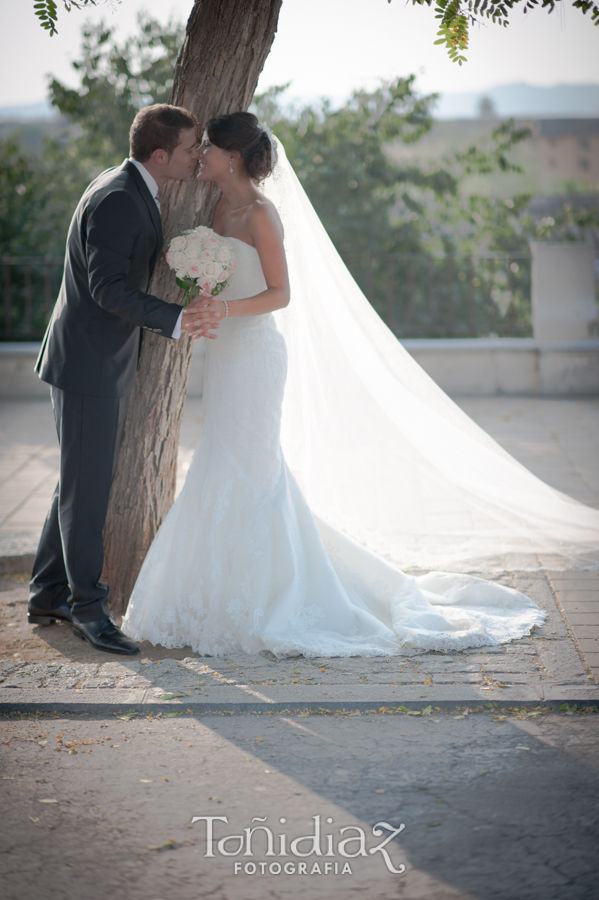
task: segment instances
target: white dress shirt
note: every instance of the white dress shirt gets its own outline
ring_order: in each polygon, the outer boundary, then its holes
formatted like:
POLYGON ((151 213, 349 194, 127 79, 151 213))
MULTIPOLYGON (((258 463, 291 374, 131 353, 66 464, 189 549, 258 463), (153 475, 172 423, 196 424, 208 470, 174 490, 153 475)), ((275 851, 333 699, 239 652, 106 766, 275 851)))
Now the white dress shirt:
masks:
MULTIPOLYGON (((154 178, 145 166, 140 162, 129 157, 129 161, 137 168, 156 203, 160 213, 160 203, 158 193, 159 190, 158 185, 154 178)), ((183 310, 177 321, 171 337, 174 339, 179 339, 181 332, 183 310)))

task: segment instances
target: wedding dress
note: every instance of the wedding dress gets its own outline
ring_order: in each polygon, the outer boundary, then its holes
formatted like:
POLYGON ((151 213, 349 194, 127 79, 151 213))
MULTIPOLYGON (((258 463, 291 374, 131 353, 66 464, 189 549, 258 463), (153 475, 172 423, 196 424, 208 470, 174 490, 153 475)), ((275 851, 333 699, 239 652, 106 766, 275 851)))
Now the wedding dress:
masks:
MULTIPOLYGON (((292 298, 288 308, 275 314, 226 319, 207 348, 201 437, 183 488, 151 546, 134 589, 122 629, 136 641, 148 640, 169 648, 187 646, 208 656, 267 650, 278 656, 301 654, 307 657, 396 655, 412 648, 447 651, 497 644, 519 638, 544 621, 545 613, 524 594, 464 572, 511 568, 538 568, 550 552, 552 565, 594 565, 599 542, 599 513, 545 485, 507 454, 446 396, 400 346, 368 304, 334 249, 279 146, 279 163, 265 189, 283 216, 292 298), (405 574, 400 568, 439 567, 439 563, 458 565, 462 573, 405 574)), ((256 295, 266 287, 257 250, 231 237, 238 268, 223 296, 227 300, 256 295)))

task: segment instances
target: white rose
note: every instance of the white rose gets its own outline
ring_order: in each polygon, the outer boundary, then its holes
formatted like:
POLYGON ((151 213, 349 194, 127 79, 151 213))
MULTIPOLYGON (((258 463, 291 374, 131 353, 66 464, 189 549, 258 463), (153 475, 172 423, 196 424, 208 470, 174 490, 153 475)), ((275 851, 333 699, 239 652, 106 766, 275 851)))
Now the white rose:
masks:
POLYGON ((216 259, 222 262, 227 262, 231 257, 231 251, 229 247, 223 244, 216 252, 216 259))
POLYGON ((213 278, 206 276, 198 282, 200 288, 206 293, 211 294, 216 284, 213 278))
POLYGON ((194 260, 190 260, 187 265, 186 273, 190 278, 195 279, 202 277, 202 268, 198 262, 194 260))
POLYGON ((187 245, 187 239, 183 234, 172 239, 170 244, 169 249, 174 252, 181 251, 185 249, 187 245))
POLYGON ((196 242, 197 243, 188 243, 186 250, 187 257, 190 259, 199 259, 201 252, 201 248, 200 244, 196 242))
POLYGON ((192 231, 187 234, 187 243, 188 247, 194 244, 199 244, 201 241, 201 237, 199 233, 195 230, 192 231))
POLYGON ((173 255, 171 251, 166 252, 166 261, 168 265, 172 268, 173 259, 173 255))
POLYGON ((174 267, 177 272, 181 271, 185 271, 187 266, 188 260, 186 252, 175 252, 173 257, 174 267))
POLYGON ((217 236, 212 232, 204 238, 204 246, 208 248, 217 248, 220 242, 217 236))
POLYGON ((216 279, 221 275, 222 271, 221 265, 217 262, 211 262, 206 265, 205 270, 207 275, 216 279))
POLYGON ((204 262, 208 263, 214 261, 215 258, 213 250, 205 249, 201 251, 199 258, 204 262))

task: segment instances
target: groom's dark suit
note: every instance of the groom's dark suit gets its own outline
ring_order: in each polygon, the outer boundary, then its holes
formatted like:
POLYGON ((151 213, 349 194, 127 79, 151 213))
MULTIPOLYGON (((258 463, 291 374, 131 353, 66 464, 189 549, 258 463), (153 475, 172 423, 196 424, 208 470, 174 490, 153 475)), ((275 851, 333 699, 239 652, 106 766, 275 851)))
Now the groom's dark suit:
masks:
POLYGON ((139 170, 128 160, 119 167, 103 172, 84 192, 73 217, 68 234, 63 282, 36 366, 40 378, 52 385, 52 396, 61 452, 60 477, 43 531, 32 574, 30 608, 50 612, 68 601, 75 621, 92 623, 107 615, 108 586, 100 581, 103 564, 103 532, 113 471, 125 417, 127 398, 133 386, 139 354, 141 327, 171 338, 182 308, 146 293, 163 240, 159 211, 139 170))

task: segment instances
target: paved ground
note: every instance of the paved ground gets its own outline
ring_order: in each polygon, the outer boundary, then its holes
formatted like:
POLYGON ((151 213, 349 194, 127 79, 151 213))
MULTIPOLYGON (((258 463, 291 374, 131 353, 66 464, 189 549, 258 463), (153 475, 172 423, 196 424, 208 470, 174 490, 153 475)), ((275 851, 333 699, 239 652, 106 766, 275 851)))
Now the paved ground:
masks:
POLYGON ((517 459, 539 477, 556 488, 591 506, 599 507, 599 399, 557 399, 521 397, 478 397, 474 398, 456 398, 459 405, 486 431, 517 459))
POLYGON ((117 898, 121 900, 263 900, 268 897, 313 900, 588 900, 597 896, 598 861, 595 847, 599 824, 598 715, 557 713, 447 714, 433 710, 430 715, 263 715, 86 719, 41 716, 0 722, 3 800, 0 875, 5 900, 64 900, 117 898), (245 832, 261 826, 272 830, 272 855, 266 856, 268 831, 245 832), (207 844, 207 816, 213 818, 214 845, 207 844), (402 824, 406 827, 387 845, 385 839, 402 824))
MULTIPOLYGON (((419 708, 434 700, 444 704, 497 702, 508 706, 516 702, 598 702, 599 692, 591 670, 575 645, 544 573, 519 573, 500 577, 525 592, 549 612, 548 621, 531 635, 508 645, 458 653, 426 653, 407 650, 405 656, 382 659, 350 659, 278 660, 268 655, 248 656, 239 654, 217 659, 199 657, 188 648, 173 652, 144 642, 140 659, 124 660, 96 651, 74 637, 69 626, 33 627, 26 624, 26 585, 7 580, 0 582, 0 701, 4 709, 24 710, 32 705, 37 709, 104 710, 116 704, 124 708, 156 710, 166 706, 203 712, 215 709, 238 710, 248 709, 367 708, 408 704, 419 708)), ((599 597, 599 573, 592 572, 584 583, 599 597)))
MULTIPOLYGON (((532 575, 506 571, 497 578, 527 593, 549 612, 549 622, 531 637, 487 654, 424 655, 377 664, 349 661, 325 664, 304 662, 299 666, 266 662, 267 674, 255 678, 250 659, 235 658, 225 663, 250 684, 264 681, 269 687, 271 702, 302 701, 320 704, 344 693, 333 685, 352 685, 357 691, 354 700, 368 702, 376 695, 381 703, 401 699, 419 701, 433 695, 472 701, 488 695, 525 700, 593 699, 592 674, 599 680, 599 572, 551 572, 532 575), (436 672, 426 672, 421 666, 435 657, 436 672)), ((154 689, 169 693, 196 677, 187 671, 191 663, 178 663, 173 685, 145 662, 132 683, 128 671, 77 641, 66 627, 32 628, 25 624, 26 579, 15 561, 0 586, 0 660, 5 660, 0 694, 5 701, 18 684, 23 699, 28 693, 26 686, 36 684, 47 698, 68 681, 69 664, 89 664, 74 680, 81 682, 81 697, 94 696, 94 704, 109 702, 110 691, 136 688, 135 702, 147 703, 154 699, 154 689), (113 679, 107 675, 113 665, 124 674, 113 679)), ((599 505, 599 401, 493 397, 461 399, 463 408, 522 462, 553 485, 591 504, 599 505)), ((0 557, 34 550, 57 475, 57 450, 50 403, 31 401, 0 404, 0 471, 2 498, 0 505, 0 557)), ((181 485, 200 432, 201 402, 194 399, 187 402, 182 432, 179 471, 181 485)), ((187 687, 203 704, 248 702, 254 695, 211 677, 200 694, 187 687)), ((194 658, 190 648, 175 652, 143 645, 143 656, 146 660, 194 658)), ((63 690, 77 689, 69 683, 63 690)))
MULTIPOLYGON (((521 462, 553 486, 590 505, 599 507, 599 399, 568 399, 481 397, 457 399, 463 409, 521 462)), ((34 551, 57 478, 58 452, 50 401, 0 401, 0 557, 13 553, 34 551)), ((199 435, 202 401, 193 398, 187 401, 183 423, 179 464, 179 489, 182 484, 199 435)))

